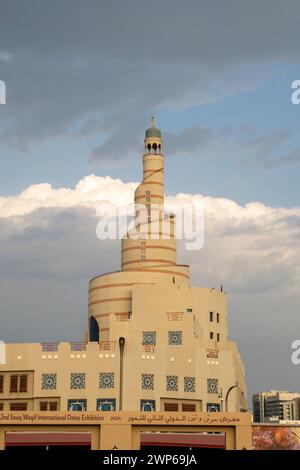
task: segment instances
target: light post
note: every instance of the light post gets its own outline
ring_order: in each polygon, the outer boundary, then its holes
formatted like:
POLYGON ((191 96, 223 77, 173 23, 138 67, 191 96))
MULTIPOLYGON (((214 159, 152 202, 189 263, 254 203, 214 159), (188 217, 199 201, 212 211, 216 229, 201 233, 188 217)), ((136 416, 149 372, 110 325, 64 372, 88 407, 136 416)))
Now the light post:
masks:
POLYGON ((119 394, 119 410, 122 410, 123 406, 123 367, 124 355, 125 339, 124 337, 120 337, 119 339, 120 359, 120 375, 119 394))
POLYGON ((225 412, 229 411, 228 410, 228 398, 231 391, 237 387, 238 387, 238 382, 236 382, 236 384, 231 386, 227 391, 225 398, 225 412))
POLYGON ((220 400, 220 411, 223 412, 223 404, 224 400, 223 395, 222 388, 220 388, 220 392, 218 396, 218 397, 220 400))

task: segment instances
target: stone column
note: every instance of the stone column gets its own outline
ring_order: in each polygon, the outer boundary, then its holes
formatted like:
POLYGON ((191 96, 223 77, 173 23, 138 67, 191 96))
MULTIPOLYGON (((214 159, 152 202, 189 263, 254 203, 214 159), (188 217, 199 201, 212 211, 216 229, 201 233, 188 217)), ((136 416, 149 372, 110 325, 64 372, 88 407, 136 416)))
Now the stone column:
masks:
POLYGON ((101 424, 100 441, 100 450, 114 450, 112 449, 121 450, 132 450, 132 432, 131 425, 125 424, 101 424))

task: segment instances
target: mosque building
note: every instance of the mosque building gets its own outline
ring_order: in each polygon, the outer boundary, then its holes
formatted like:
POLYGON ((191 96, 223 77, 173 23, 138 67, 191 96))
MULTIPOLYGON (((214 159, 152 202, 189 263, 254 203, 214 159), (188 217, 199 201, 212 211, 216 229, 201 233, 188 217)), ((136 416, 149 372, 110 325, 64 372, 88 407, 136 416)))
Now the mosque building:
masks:
POLYGON ((6 363, 0 365, 0 410, 73 411, 174 411, 185 412, 242 411, 247 409, 247 395, 244 366, 235 342, 228 340, 228 295, 221 289, 191 286, 189 266, 177 263, 175 227, 176 215, 164 212, 164 155, 161 131, 156 127, 152 118, 151 127, 145 132, 143 163, 143 178, 134 195, 137 221, 141 204, 146 208, 147 218, 135 227, 140 237, 123 237, 121 247, 121 270, 96 276, 89 282, 88 327, 83 342, 22 343, 6 345, 6 363), (155 213, 156 220, 154 233, 152 207, 160 207, 155 213), (166 226, 171 228, 167 237, 164 231, 166 226))

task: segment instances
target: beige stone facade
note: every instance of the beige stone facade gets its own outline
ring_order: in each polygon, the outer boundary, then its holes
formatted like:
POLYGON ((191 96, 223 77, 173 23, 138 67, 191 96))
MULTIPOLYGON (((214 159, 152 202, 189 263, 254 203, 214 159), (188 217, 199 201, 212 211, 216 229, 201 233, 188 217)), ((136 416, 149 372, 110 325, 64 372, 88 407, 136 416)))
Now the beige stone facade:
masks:
POLYGON ((153 125, 146 131, 145 152, 143 159, 143 180, 134 193, 138 221, 140 203, 145 204, 147 212, 147 223, 137 224, 135 229, 142 234, 138 239, 127 238, 122 240, 121 271, 100 275, 90 281, 88 315, 89 326, 84 343, 8 344, 6 348, 6 364, 0 365, 0 410, 20 409, 35 410, 72 410, 181 411, 229 411, 236 412, 247 408, 247 396, 244 368, 236 344, 228 339, 228 324, 227 295, 219 289, 190 286, 189 266, 177 264, 176 255, 175 218, 173 214, 166 215, 162 207, 152 215, 151 209, 154 204, 164 204, 164 158, 161 132, 153 125), (157 228, 155 235, 149 230, 154 221, 157 228), (170 226, 170 238, 165 238, 164 230, 170 226))
MULTIPOLYGON (((85 444, 85 449, 100 450, 139 450, 145 443, 145 437, 152 439, 171 437, 174 443, 182 441, 182 437, 187 436, 190 444, 186 447, 191 447, 191 440, 196 437, 198 441, 203 437, 207 439, 209 433, 212 442, 210 447, 217 447, 215 439, 224 439, 224 448, 231 450, 252 449, 252 440, 251 417, 250 413, 220 413, 216 414, 202 413, 146 413, 121 411, 112 413, 88 412, 75 413, 63 412, 49 413, 51 412, 2 413, 0 420, 0 450, 13 446, 52 446, 63 445, 68 446, 85 444)), ((202 444, 195 447, 206 447, 202 444)))

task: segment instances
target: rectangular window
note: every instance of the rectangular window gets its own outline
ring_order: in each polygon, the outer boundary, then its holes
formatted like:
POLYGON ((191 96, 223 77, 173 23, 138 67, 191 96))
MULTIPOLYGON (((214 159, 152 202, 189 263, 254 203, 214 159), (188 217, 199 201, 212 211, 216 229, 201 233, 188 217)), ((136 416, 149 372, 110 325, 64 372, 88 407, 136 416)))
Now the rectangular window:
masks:
POLYGON ((11 403, 10 406, 10 410, 13 411, 26 411, 27 409, 27 403, 11 403))
POLYGON ((85 389, 86 383, 86 378, 85 373, 71 373, 71 377, 70 386, 71 389, 85 389))
POLYGON ((217 342, 221 341, 220 340, 220 335, 221 334, 217 333, 217 342))
POLYGON ((213 322, 213 312, 210 312, 209 316, 210 320, 210 322, 213 322))
POLYGON ((54 401, 46 402, 48 401, 41 401, 40 404, 40 411, 57 411, 58 409, 58 402, 54 401))
POLYGON ((45 352, 57 352, 58 350, 59 343, 55 342, 56 343, 42 343, 42 351, 45 352))
POLYGON ((106 389, 113 389, 115 386, 115 377, 114 372, 100 372, 99 375, 99 388, 106 389))
POLYGON ((220 314, 219 313, 215 314, 217 315, 217 323, 219 323, 220 319, 220 314))
POLYGON ((143 331, 142 344, 145 345, 156 345, 156 331, 143 331))
POLYGON ((42 375, 42 379, 41 388, 46 390, 47 389, 51 389, 55 390, 57 387, 57 374, 55 373, 43 373, 42 375))
POLYGON ((165 403, 164 406, 164 410, 166 411, 170 411, 174 412, 178 411, 178 403, 165 403))
POLYGON ((19 391, 25 393, 27 392, 27 375, 21 375, 20 378, 20 386, 19 391))
POLYGON ((187 313, 192 313, 193 312, 192 308, 187 308, 187 313))
POLYGON ((4 376, 2 375, 0 375, 0 393, 3 393, 4 380, 4 376))
POLYGON ((214 333, 212 332, 210 332, 210 339, 213 339, 214 337, 214 333))
POLYGON ((18 377, 17 375, 13 375, 11 376, 10 377, 10 393, 17 393, 18 389, 18 377))
POLYGON ((169 331, 168 334, 168 344, 171 345, 182 345, 182 331, 169 331))
POLYGON ((208 378, 207 381, 207 393, 216 394, 218 394, 219 388, 219 384, 218 379, 212 378, 208 378))
POLYGON ((142 374, 141 381, 141 388, 144 390, 154 390, 154 374, 142 374))
POLYGON ((0 403, 0 411, 3 411, 4 407, 4 403, 0 403))
POLYGON ((196 410, 196 405, 194 404, 182 404, 182 411, 185 412, 195 412, 196 410))

